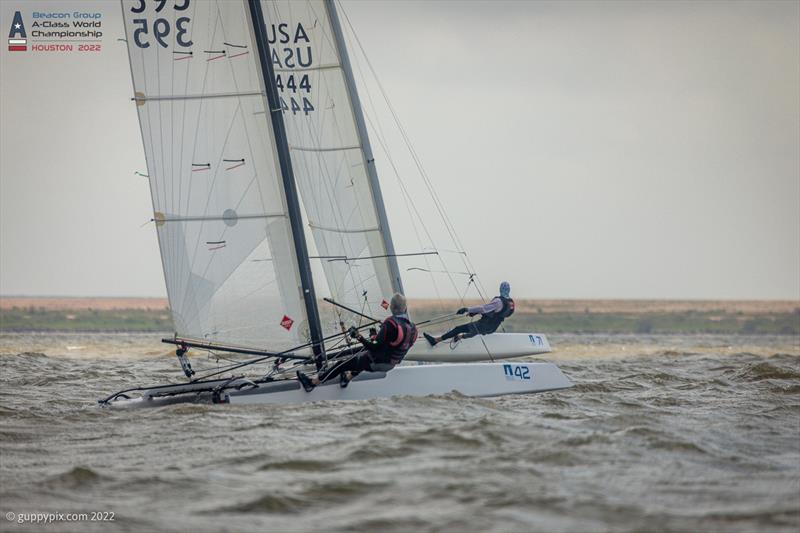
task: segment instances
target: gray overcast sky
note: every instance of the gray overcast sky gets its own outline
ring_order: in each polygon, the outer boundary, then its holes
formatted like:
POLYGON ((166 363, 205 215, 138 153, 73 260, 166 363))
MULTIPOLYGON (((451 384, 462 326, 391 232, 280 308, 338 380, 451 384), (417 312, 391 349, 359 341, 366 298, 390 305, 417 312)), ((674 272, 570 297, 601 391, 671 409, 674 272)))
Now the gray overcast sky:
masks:
MULTIPOLYGON (((345 8, 486 286, 508 278, 517 297, 744 298, 800 299, 800 2, 648 2, 588 3, 573 2, 345 2, 345 8)), ((102 11, 103 51, 98 54, 12 53, 0 48, 0 290, 1 294, 158 296, 166 294, 153 226, 139 227, 152 216, 147 181, 132 174, 145 168, 124 44, 119 5, 115 2, 1 2, 0 30, 5 32, 16 9, 102 11)), ((415 249, 405 210, 385 172, 389 217, 399 250, 415 249)), ((427 287, 406 287, 411 296, 429 296, 427 287)))

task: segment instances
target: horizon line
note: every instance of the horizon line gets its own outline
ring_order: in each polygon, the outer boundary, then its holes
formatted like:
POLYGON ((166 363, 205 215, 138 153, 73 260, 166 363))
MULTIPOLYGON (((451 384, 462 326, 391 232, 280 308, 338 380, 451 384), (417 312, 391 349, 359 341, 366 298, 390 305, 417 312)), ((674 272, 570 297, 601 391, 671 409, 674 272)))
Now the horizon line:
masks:
MULTIPOLYGON (((800 307, 800 299, 792 298, 724 298, 680 297, 672 298, 652 297, 551 297, 517 296, 517 300, 560 301, 652 301, 675 302, 766 302, 796 303, 800 307)), ((104 299, 135 300, 162 300, 168 302, 167 296, 130 296, 108 295, 41 295, 19 294, 0 294, 0 299, 104 299)), ((433 300, 448 301, 461 300, 457 297, 445 298, 408 296, 412 300, 433 300)), ((464 298, 464 300, 479 300, 479 298, 464 298)))

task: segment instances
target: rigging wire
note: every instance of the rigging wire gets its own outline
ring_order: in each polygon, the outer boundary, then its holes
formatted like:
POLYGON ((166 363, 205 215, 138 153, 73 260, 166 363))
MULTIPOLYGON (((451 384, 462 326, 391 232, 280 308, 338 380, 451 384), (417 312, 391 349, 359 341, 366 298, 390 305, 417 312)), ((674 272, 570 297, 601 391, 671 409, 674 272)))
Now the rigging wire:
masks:
MULTIPOLYGON (((441 200, 432 183, 413 144, 376 72, 346 11, 339 2, 340 9, 361 52, 389 111, 414 162, 438 213, 444 224, 445 228, 456 247, 463 251, 464 247, 452 223, 445 210, 441 200)), ((474 272, 474 267, 464 251, 462 259, 467 270, 474 272)), ((485 300, 484 291, 479 279, 474 285, 480 297, 485 300)), ((388 155, 388 151, 380 138, 380 143, 388 155)), ((398 180, 402 179, 398 175, 398 180)))
POLYGON ((389 110, 421 175, 428 189, 432 196, 438 211, 456 245, 463 250, 463 246, 460 241, 451 222, 444 209, 438 194, 434 188, 426 171, 400 119, 369 58, 354 27, 351 22, 347 13, 339 1, 340 7, 350 28, 354 38, 371 72, 389 110))
MULTIPOLYGON (((354 63, 359 75, 369 103, 376 119, 374 123, 369 113, 365 111, 364 115, 392 169, 396 179, 401 189, 401 195, 418 244, 421 249, 425 249, 416 221, 423 225, 424 230, 430 242, 431 248, 435 250, 435 245, 429 232, 425 226, 421 215, 415 205, 389 150, 387 141, 378 117, 377 109, 374 103, 371 92, 357 55, 353 55, 354 63)), ((430 281, 435 291, 439 302, 444 303, 435 279, 431 274, 430 281)), ((349 48, 354 49, 349 33, 343 32, 345 38, 350 44, 349 48)), ((426 256, 424 260, 426 267, 431 268, 430 262, 426 256)))

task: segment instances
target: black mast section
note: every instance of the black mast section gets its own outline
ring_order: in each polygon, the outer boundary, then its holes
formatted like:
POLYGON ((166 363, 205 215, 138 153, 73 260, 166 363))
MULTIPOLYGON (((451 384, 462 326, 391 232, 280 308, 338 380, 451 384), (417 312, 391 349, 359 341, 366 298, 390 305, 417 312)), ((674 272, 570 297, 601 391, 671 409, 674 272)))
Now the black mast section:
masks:
POLYGON ((254 36, 263 75, 269 109, 283 182, 295 250, 299 269, 304 301, 308 318, 312 347, 315 354, 324 353, 324 345, 304 230, 297 188, 294 178, 286 131, 272 63, 266 30, 266 25, 260 0, 249 0, 249 5, 254 36))

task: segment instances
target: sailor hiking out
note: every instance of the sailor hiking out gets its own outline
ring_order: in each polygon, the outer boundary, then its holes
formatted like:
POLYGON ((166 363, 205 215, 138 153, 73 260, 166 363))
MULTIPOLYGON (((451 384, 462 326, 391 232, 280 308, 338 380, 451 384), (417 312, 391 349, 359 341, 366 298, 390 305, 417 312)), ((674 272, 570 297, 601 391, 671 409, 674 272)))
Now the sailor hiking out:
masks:
POLYGON ((477 321, 460 325, 438 337, 433 336, 427 333, 423 334, 432 347, 442 341, 454 338, 458 340, 479 335, 487 335, 495 332, 505 319, 511 316, 514 312, 515 307, 514 302, 510 297, 510 284, 504 280, 499 287, 500 295, 493 298, 489 303, 472 307, 463 307, 457 310, 457 314, 466 314, 473 316, 480 314, 481 318, 477 321))
POLYGON ((347 387, 350 381, 362 371, 375 372, 388 372, 401 362, 417 338, 417 327, 408 319, 406 298, 401 294, 396 292, 391 299, 390 308, 392 315, 383 321, 374 339, 363 337, 354 326, 349 329, 348 334, 364 346, 353 355, 334 362, 330 367, 319 372, 317 376, 312 378, 298 371, 297 378, 308 393, 318 385, 339 376, 341 388, 347 387))

